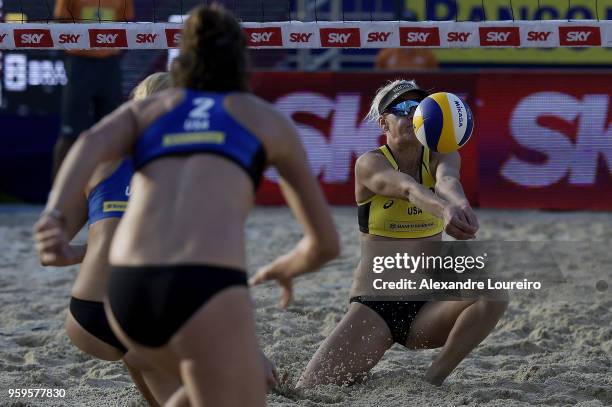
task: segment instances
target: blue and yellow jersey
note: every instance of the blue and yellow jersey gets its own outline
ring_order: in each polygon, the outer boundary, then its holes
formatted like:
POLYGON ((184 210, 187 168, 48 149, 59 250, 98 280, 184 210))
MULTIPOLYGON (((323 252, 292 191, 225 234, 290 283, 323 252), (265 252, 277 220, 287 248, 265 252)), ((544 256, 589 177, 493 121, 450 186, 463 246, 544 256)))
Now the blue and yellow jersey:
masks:
MULTIPOLYGON (((375 195, 364 202, 358 202, 358 221, 361 232, 368 234, 393 238, 423 238, 435 235, 443 231, 443 221, 430 213, 422 210, 407 200, 379 195, 375 195)), ((433 191, 435 186, 435 180, 429 171, 430 157, 430 150, 422 146, 421 157, 421 167, 419 173, 419 183, 433 191)), ((399 167, 388 146, 384 145, 379 149, 395 170, 399 171, 399 167)))
POLYGON ((257 187, 265 166, 266 158, 264 149, 259 139, 235 120, 223 107, 223 101, 228 93, 204 92, 185 89, 185 99, 171 110, 157 119, 140 137, 136 143, 133 156, 135 169, 138 170, 151 161, 164 156, 197 153, 206 153, 219 155, 228 159, 243 168, 251 178, 257 187))
POLYGON ((125 159, 111 175, 93 188, 90 192, 88 198, 88 224, 91 225, 100 220, 113 217, 121 217, 126 209, 130 192, 130 182, 134 171, 131 159, 125 159))

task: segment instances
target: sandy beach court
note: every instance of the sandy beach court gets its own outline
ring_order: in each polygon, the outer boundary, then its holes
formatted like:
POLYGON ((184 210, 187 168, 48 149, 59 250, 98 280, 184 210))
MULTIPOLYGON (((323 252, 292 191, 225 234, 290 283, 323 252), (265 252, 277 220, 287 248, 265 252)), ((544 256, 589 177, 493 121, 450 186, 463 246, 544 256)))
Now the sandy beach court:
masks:
MULTIPOLYGON (((448 406, 467 405, 490 406, 612 406, 612 297, 609 289, 612 259, 612 213, 477 210, 481 226, 478 238, 482 240, 546 241, 575 242, 583 246, 583 256, 563 265, 566 283, 537 295, 531 292, 518 293, 512 296, 508 311, 492 334, 462 363, 440 389, 424 383, 422 377, 436 351, 408 351, 395 344, 362 384, 350 386, 323 386, 303 392, 293 391, 295 382, 320 343, 346 311, 352 274, 359 257, 359 248, 356 209, 351 207, 335 207, 333 214, 342 239, 342 255, 317 273, 296 280, 294 302, 286 311, 276 308, 280 291, 272 283, 252 289, 261 346, 278 367, 282 380, 281 387, 268 395, 269 406, 448 406)), ((38 264, 32 237, 32 227, 41 208, 24 206, 0 208, 0 404, 16 406, 45 405, 114 406, 145 405, 121 364, 104 362, 89 357, 71 345, 63 329, 71 287, 77 267, 44 269, 38 264), (66 398, 15 399, 7 397, 9 388, 65 388, 66 398)), ((247 250, 250 273, 293 246, 300 236, 300 230, 287 208, 256 208, 247 222, 247 250)))

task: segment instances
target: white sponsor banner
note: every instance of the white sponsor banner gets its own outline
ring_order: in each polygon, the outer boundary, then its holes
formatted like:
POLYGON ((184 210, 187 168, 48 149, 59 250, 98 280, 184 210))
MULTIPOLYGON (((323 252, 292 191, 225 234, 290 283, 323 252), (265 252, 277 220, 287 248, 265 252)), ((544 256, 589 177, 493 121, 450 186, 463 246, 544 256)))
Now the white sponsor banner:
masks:
POLYGON ((399 47, 399 34, 398 27, 391 25, 386 22, 373 22, 361 27, 361 43, 363 48, 395 48, 399 47))
POLYGON ((559 46, 559 38, 557 25, 548 21, 531 21, 521 25, 520 29, 521 45, 523 47, 535 47, 550 48, 559 46))
POLYGON ((53 39, 55 48, 60 49, 85 49, 89 48, 89 40, 87 27, 83 24, 53 24, 51 30, 51 35, 53 39))
POLYGON ((283 42, 286 48, 320 48, 320 42, 319 31, 316 26, 310 24, 297 21, 290 21, 281 24, 283 42))
POLYGON ((443 22, 440 26, 440 46, 446 48, 475 48, 479 46, 479 40, 478 23, 464 22, 461 23, 457 22, 443 22))
POLYGON ((13 36, 13 29, 4 24, 0 23, 0 49, 14 49, 15 47, 13 36))
POLYGON ((612 47, 612 25, 605 25, 601 27, 602 31, 602 47, 612 47))
MULTIPOLYGON (((300 22, 294 21, 259 23, 242 22, 249 48, 374 48, 419 47, 464 48, 489 47, 612 47, 612 20, 599 21, 587 20, 548 20, 550 21, 424 22, 390 21, 340 21, 300 22)), ((175 47, 182 23, 157 23, 133 22, 126 23, 68 24, 12 23, 0 23, 0 49, 38 48, 43 49, 106 49, 110 48, 145 49, 166 49, 175 47)))
POLYGON ((163 49, 168 46, 165 31, 166 27, 156 24, 139 24, 139 27, 133 30, 127 30, 127 38, 128 48, 133 49, 163 49))

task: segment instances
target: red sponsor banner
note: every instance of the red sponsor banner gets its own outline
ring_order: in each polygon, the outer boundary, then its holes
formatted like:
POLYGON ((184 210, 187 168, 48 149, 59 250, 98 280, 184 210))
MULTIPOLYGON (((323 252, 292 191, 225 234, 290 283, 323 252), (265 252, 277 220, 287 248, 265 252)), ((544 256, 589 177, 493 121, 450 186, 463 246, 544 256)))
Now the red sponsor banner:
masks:
POLYGON ((248 46, 254 47, 263 46, 282 46, 282 35, 280 27, 267 27, 265 28, 243 28, 244 32, 247 38, 247 42, 248 46))
POLYGON ((597 46, 601 45, 601 36, 599 27, 587 26, 573 26, 569 27, 559 27, 559 38, 561 46, 597 46))
POLYGON ((436 27, 429 28, 407 27, 399 27, 400 37, 400 46, 412 46, 416 47, 433 46, 440 46, 440 40, 439 29, 436 27))
MULTIPOLYGON (((357 157, 385 143, 381 128, 375 123, 363 122, 372 98, 378 88, 389 80, 396 79, 398 74, 330 73, 258 73, 252 74, 252 84, 254 92, 270 102, 294 120, 306 150, 312 172, 317 176, 329 202, 333 204, 354 205, 354 165, 357 157)), ((475 105, 474 93, 476 76, 472 74, 440 75, 428 74, 412 75, 422 86, 433 91, 446 90, 465 98, 470 105, 475 105)), ((468 197, 475 204, 478 167, 476 156, 476 143, 471 140, 460 152, 463 160, 462 169, 462 183, 468 197)), ((284 202, 278 187, 275 173, 267 172, 257 195, 257 203, 262 204, 280 204, 284 202)))
MULTIPOLYGON (((409 74, 424 88, 455 93, 468 102, 474 114, 474 135, 459 152, 462 158, 461 181, 469 200, 474 206, 498 208, 533 208, 599 210, 612 210, 612 75, 608 73, 531 73, 518 72, 503 74, 409 74)), ((377 124, 362 121, 376 89, 388 80, 397 78, 397 74, 359 73, 287 73, 254 73, 252 83, 255 93, 267 100, 294 120, 307 153, 312 171, 319 180, 330 204, 354 205, 354 164, 358 156, 384 143, 384 137, 377 124)), ((257 195, 258 204, 280 204, 284 202, 278 188, 277 175, 268 170, 257 195)))
POLYGON ((165 29, 165 33, 167 42, 167 46, 170 48, 179 48, 181 39, 182 31, 181 29, 165 29))
POLYGON ((127 47, 127 37, 125 29, 88 29, 89 36, 90 48, 121 48, 127 47))
POLYGON ((478 82, 478 98, 481 102, 474 112, 478 125, 475 133, 479 151, 479 205, 483 207, 512 208, 586 209, 612 210, 612 129, 611 120, 612 76, 608 73, 556 73, 528 74, 519 72, 515 74, 495 74, 481 75, 478 82))
POLYGON ((53 47, 53 40, 51 36, 51 31, 48 29, 15 29, 14 32, 15 48, 46 48, 53 47))
POLYGON ((520 33, 518 27, 479 27, 480 43, 481 46, 520 46, 520 33))
POLYGON ((320 31, 321 46, 326 47, 337 47, 341 48, 352 47, 360 47, 361 45, 359 28, 321 28, 320 31))

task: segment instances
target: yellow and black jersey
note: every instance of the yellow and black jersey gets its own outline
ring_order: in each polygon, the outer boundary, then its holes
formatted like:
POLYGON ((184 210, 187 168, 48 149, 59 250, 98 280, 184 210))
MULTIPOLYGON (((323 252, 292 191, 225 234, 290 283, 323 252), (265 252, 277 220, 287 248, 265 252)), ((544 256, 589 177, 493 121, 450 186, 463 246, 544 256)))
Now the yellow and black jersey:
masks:
MULTIPOLYGON (((407 200, 379 195, 375 195, 364 202, 358 202, 358 221, 361 232, 373 235, 395 238, 420 238, 429 237, 442 232, 443 228, 443 220, 417 207, 407 200)), ((435 181, 429 170, 430 150, 422 146, 421 155, 421 163, 418 181, 424 186, 434 191, 435 181)), ((388 146, 384 145, 379 148, 394 169, 399 171, 399 167, 388 146)))

